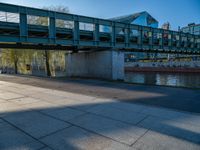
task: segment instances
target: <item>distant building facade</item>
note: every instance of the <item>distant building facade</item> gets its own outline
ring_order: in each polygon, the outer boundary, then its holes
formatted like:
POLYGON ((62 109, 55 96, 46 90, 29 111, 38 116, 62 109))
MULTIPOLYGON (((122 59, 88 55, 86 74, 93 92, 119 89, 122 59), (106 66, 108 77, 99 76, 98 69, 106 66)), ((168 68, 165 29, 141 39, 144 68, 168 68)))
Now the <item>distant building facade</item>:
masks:
POLYGON ((181 31, 185 33, 195 34, 196 35, 200 35, 200 24, 190 23, 192 24, 188 24, 188 26, 181 28, 181 31))
POLYGON ((166 30, 170 30, 171 28, 171 26, 169 22, 167 22, 163 24, 161 28, 166 30))
MULTIPOLYGON (((180 31, 186 33, 188 33, 196 35, 200 35, 200 24, 191 23, 189 24, 187 25, 189 26, 183 27, 181 28, 180 31)), ((200 56, 199 56, 193 55, 195 56, 191 55, 193 56, 189 55, 191 56, 186 55, 184 56, 191 57, 192 57, 194 61, 195 60, 200 59, 200 56)))

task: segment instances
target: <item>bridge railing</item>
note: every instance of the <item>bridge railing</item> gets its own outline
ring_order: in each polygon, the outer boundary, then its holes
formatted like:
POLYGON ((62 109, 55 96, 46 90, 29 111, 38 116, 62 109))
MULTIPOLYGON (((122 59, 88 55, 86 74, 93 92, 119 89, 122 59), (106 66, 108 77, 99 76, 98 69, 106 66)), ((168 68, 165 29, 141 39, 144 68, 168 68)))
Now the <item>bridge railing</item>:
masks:
POLYGON ((12 42, 41 44, 58 45, 88 46, 97 47, 101 47, 131 49, 147 50, 166 51, 190 52, 194 53, 195 52, 200 53, 200 36, 191 34, 167 30, 136 25, 117 22, 109 20, 95 18, 70 14, 39 9, 26 7, 0 3, 0 38, 1 42, 12 42), (4 38, 7 34, 8 38, 4 38))

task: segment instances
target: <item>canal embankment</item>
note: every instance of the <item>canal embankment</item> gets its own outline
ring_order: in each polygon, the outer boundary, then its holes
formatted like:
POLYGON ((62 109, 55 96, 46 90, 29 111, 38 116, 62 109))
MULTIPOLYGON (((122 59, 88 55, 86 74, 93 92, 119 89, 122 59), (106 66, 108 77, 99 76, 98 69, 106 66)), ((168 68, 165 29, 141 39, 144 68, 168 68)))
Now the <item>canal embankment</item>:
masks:
POLYGON ((126 62, 125 65, 125 71, 128 72, 158 72, 175 73, 200 73, 200 61, 188 61, 190 62, 184 61, 169 61, 165 62, 126 62))
POLYGON ((183 68, 185 67, 125 67, 125 72, 152 72, 167 73, 200 73, 200 68, 189 68, 191 67, 187 68, 189 67, 183 68))

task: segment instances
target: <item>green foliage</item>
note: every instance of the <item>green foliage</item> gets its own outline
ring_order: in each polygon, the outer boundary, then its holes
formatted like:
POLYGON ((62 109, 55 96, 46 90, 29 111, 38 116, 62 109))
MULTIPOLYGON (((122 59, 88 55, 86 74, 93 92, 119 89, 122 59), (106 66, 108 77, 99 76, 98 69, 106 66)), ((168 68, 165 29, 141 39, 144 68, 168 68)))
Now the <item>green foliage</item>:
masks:
POLYGON ((52 51, 36 50, 24 50, 6 49, 2 49, 0 63, 1 61, 0 67, 4 67, 13 68, 14 72, 17 73, 27 74, 31 74, 31 71, 29 71, 26 69, 26 65, 36 66, 40 66, 40 68, 44 68, 47 72, 46 63, 46 58, 49 64, 48 65, 50 72, 51 75, 54 76, 56 71, 65 71, 65 56, 67 52, 65 51, 60 51, 56 50, 52 51), (47 55, 44 53, 47 52, 47 55))

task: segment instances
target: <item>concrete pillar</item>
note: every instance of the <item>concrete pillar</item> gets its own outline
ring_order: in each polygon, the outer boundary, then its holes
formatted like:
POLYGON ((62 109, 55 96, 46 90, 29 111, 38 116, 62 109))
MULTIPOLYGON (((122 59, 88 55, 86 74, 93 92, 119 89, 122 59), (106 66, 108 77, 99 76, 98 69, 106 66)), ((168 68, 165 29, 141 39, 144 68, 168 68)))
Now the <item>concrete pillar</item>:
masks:
POLYGON ((111 50, 107 50, 109 51, 99 51, 76 53, 66 55, 66 66, 67 76, 72 77, 85 77, 98 78, 114 80, 124 80, 124 53, 122 52, 111 50))

